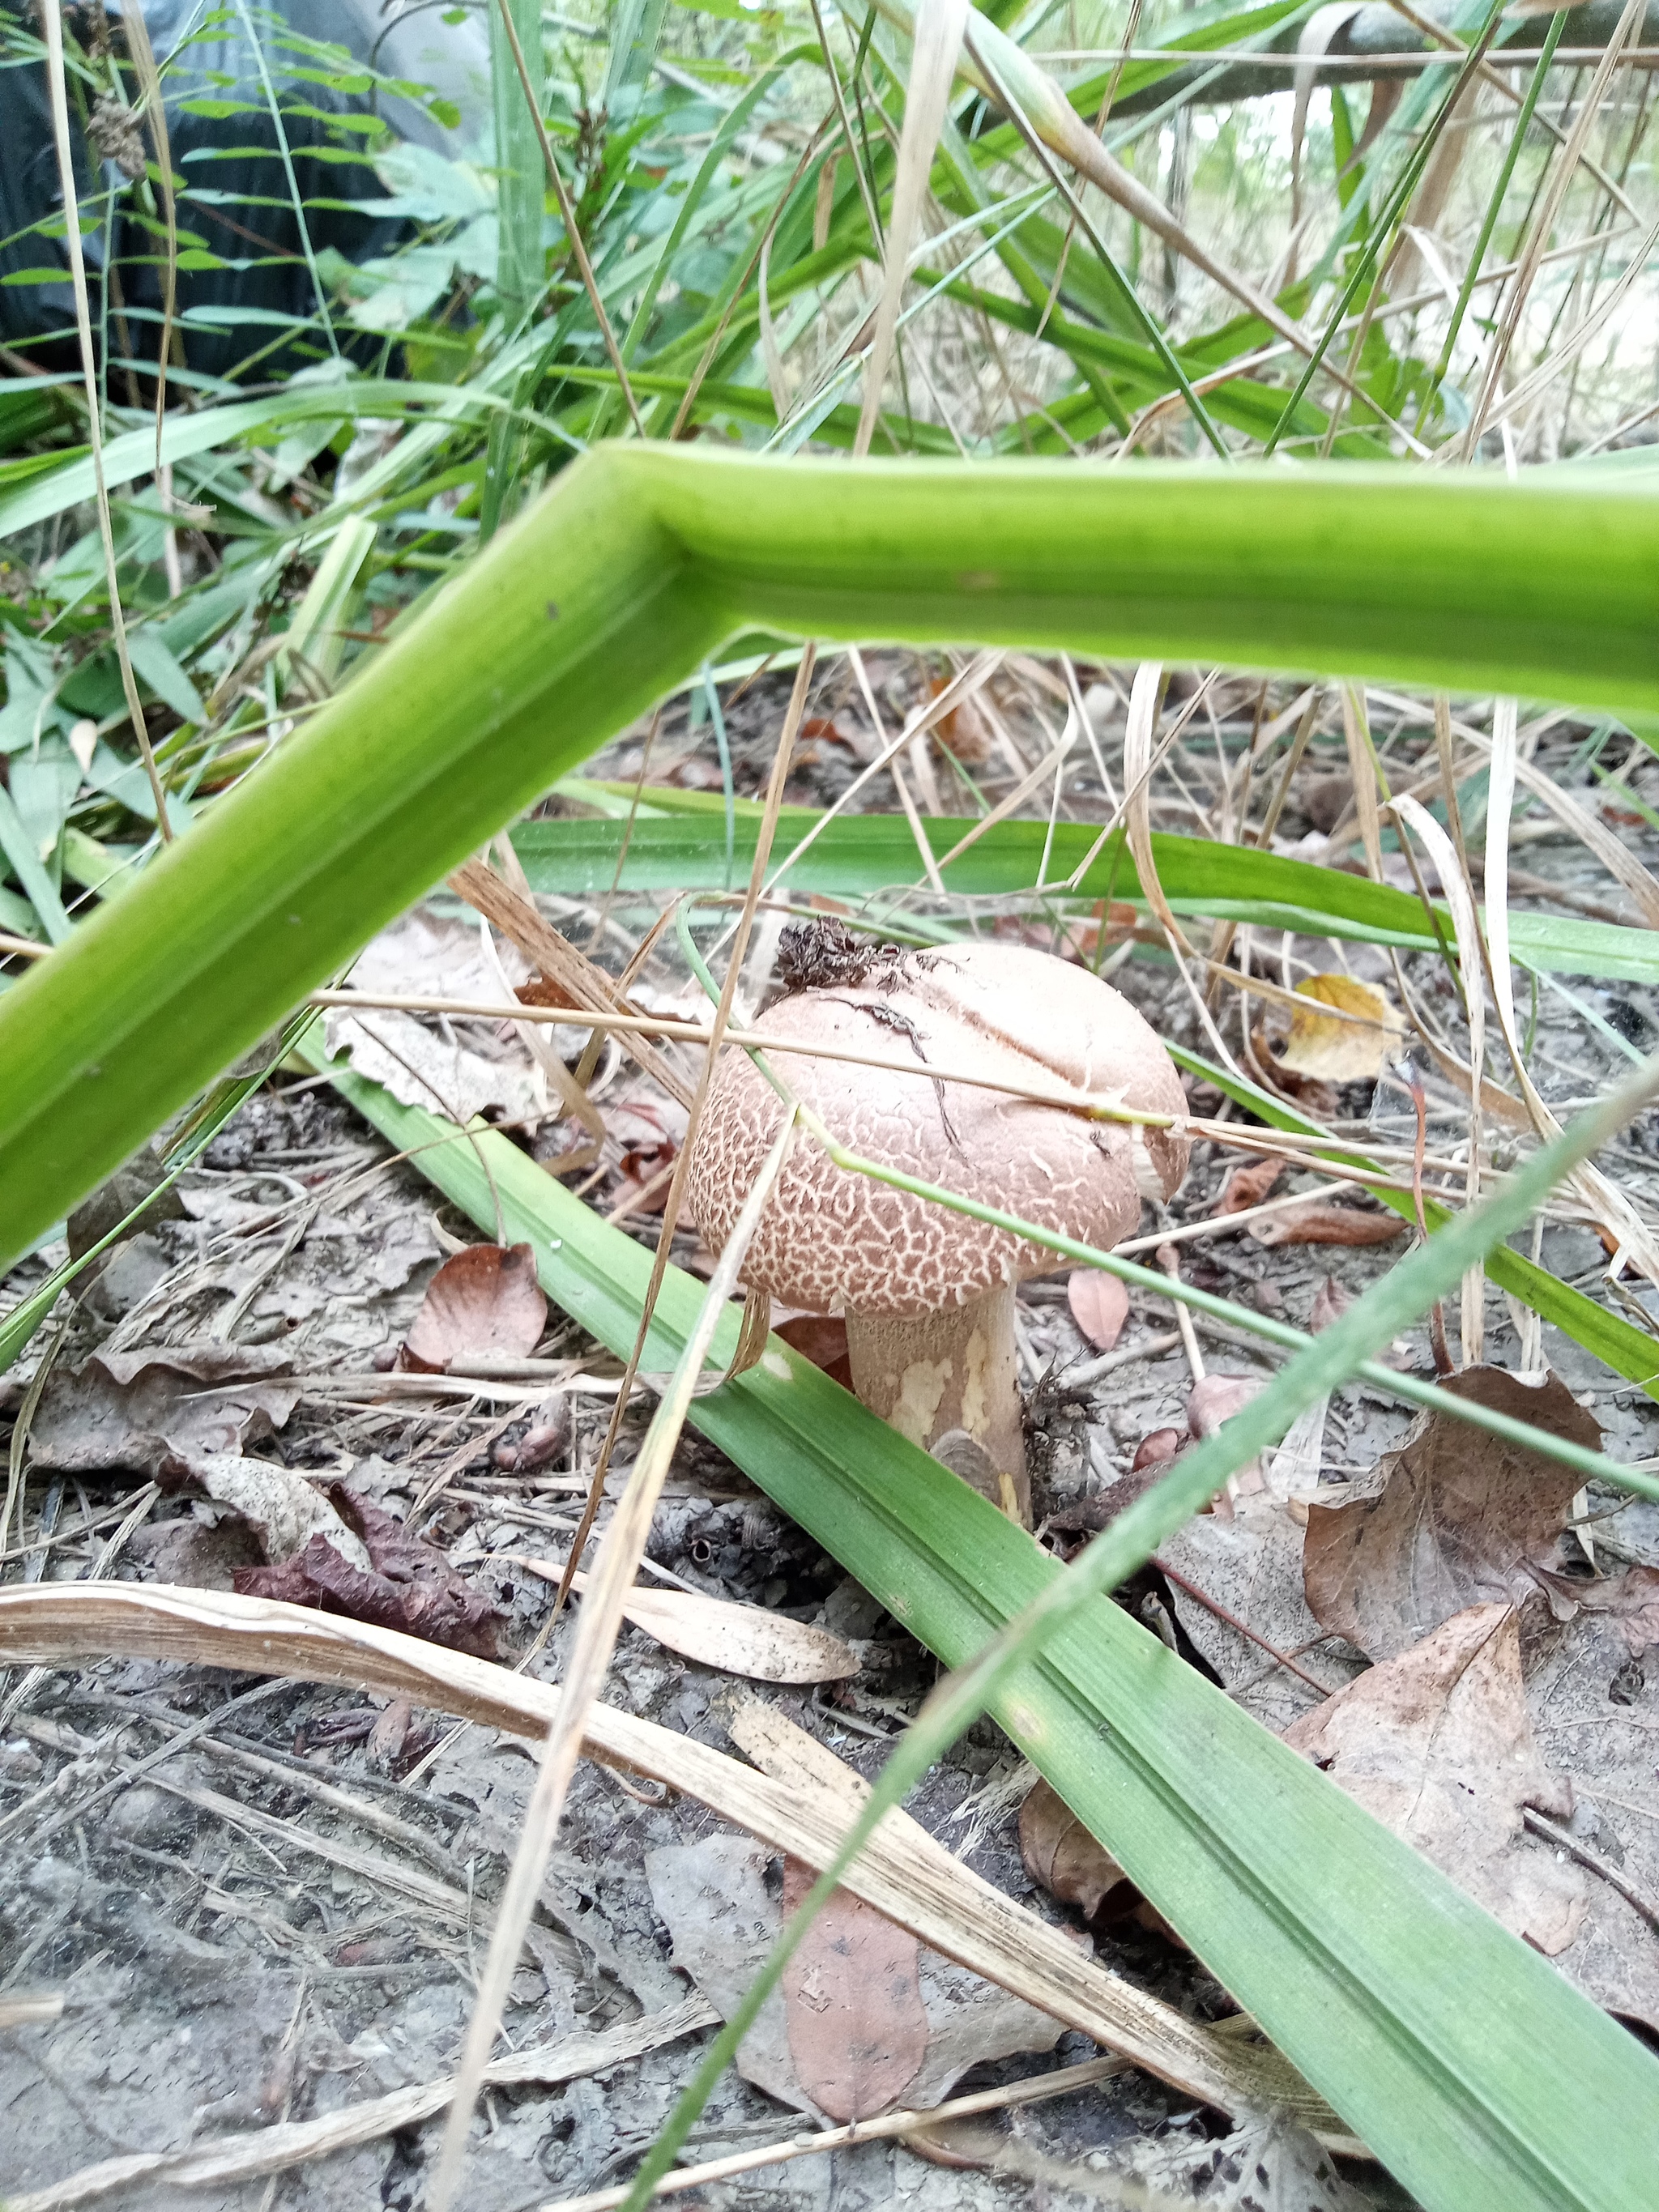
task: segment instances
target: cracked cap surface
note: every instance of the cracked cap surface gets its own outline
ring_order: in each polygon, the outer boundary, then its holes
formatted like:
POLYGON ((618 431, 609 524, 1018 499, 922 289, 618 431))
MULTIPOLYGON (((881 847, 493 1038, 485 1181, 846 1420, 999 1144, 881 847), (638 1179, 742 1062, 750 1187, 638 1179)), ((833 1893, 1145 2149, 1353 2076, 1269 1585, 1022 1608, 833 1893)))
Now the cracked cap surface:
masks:
MULTIPOLYGON (((877 962, 864 982, 797 992, 778 1002, 753 1025, 765 1035, 912 1060, 916 1073, 871 1068, 792 1052, 776 1054, 773 1067, 842 1145, 885 1165, 1083 1241, 1109 1248, 1139 1224, 1141 1196, 1170 1197, 1185 1174, 1190 1145, 1183 1135, 1081 1118, 994 1091, 930 1078, 928 1063, 1047 1090, 1068 1085, 1103 1101, 1178 1115, 1187 1109, 1177 1072, 1156 1033, 1125 998, 1085 969, 1023 947, 980 943, 877 962)), ((804 1130, 796 1142, 746 1256, 744 1279, 791 1305, 817 1311, 913 1316, 962 1303, 996 1287, 1071 1264, 1045 1248, 835 1166, 804 1130)), ((743 1051, 727 1051, 716 1074, 690 1167, 688 1203, 709 1245, 722 1248, 782 1121, 783 1105, 743 1051)))

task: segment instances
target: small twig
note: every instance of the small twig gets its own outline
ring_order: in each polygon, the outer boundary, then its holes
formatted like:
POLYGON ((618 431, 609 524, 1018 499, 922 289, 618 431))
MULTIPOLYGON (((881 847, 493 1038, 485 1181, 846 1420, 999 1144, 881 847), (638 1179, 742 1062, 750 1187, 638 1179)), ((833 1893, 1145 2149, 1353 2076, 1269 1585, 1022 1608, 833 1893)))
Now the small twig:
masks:
POLYGON ((1191 1581, 1161 1556, 1154 1553, 1150 1564, 1170 1581, 1230 1627, 1267 1653, 1275 1662, 1318 1692, 1322 1701, 1334 1694, 1331 1690, 1219 1601, 1191 1581))
POLYGON ((1656 1902, 1619 1867, 1590 1849, 1568 1830, 1562 1828, 1531 1807, 1522 1808, 1526 1826, 1566 1852, 1607 1882, 1656 1929, 1659 1931, 1659 1902, 1656 1902))
MULTIPOLYGON (((1194 1383, 1206 1380, 1206 1369, 1198 1342, 1193 1321, 1184 1304, 1176 1302, 1176 1315, 1181 1338, 1194 1383)), ((1181 1279, 1179 1255, 1167 1240, 1158 1245, 1156 1255, 1158 1265, 1177 1284, 1181 1279)))
MULTIPOLYGON (((1426 1097, 1421 1077, 1413 1062, 1407 1061, 1401 1064, 1401 1075, 1412 1097, 1415 1116, 1415 1133, 1413 1163, 1412 1185, 1417 1225, 1425 1243, 1429 1238, 1423 1195, 1423 1168, 1426 1148, 1427 1116, 1426 1097)), ((1436 1299, 1430 1310, 1430 1322, 1432 1349, 1437 1373, 1444 1377, 1455 1372, 1446 1338, 1443 1301, 1436 1299)))
MULTIPOLYGON (((1127 2062, 1109 2057, 951 2100, 932 2110, 904 2110, 817 2132, 799 2134, 779 2143, 752 2149, 668 2173, 652 2189, 652 2198, 676 2195, 764 2166, 869 2142, 922 2132, 960 2118, 1068 2094, 1122 2072, 1127 2062)), ((632 2184, 618 2184, 599 2191, 543 2204, 538 2212, 608 2212, 627 2201, 632 2184)))
POLYGON ((1086 1387, 1121 1368, 1139 1360, 1160 1356, 1183 1342, 1180 1331, 1174 1330, 1107 1353, 1097 1360, 1076 1369, 1060 1371, 1056 1376, 1057 1382, 1068 1391, 1086 1387))

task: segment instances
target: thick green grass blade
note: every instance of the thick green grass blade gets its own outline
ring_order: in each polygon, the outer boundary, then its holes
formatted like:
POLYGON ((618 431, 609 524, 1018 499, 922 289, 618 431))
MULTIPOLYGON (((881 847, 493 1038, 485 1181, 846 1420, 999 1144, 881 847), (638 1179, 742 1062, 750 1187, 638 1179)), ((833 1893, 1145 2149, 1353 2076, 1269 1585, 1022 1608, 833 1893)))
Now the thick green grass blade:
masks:
MULTIPOLYGON (((1589 2005, 1547 1965, 1125 1614, 1102 1601, 998 1702, 999 1720, 1243 2006, 1431 2212, 1648 2212, 1659 2154, 1659 2068, 1636 2039, 1589 2005)), ((691 1420, 950 1666, 963 1664, 1059 1571, 1027 1535, 775 1340, 758 1368, 694 1404, 691 1420)), ((510 1237, 533 1243, 543 1285, 586 1329, 620 1354, 632 1346, 651 1255, 605 1224, 500 1136, 478 1135, 490 1171, 452 1127, 347 1073, 337 1086, 427 1176, 493 1232, 496 1188, 510 1237)), ((696 1317, 701 1286, 671 1268, 657 1311, 646 1363, 670 1366, 696 1317)), ((726 1359, 735 1344, 735 1316, 715 1347, 726 1359)))
POLYGON ((276 755, 82 931, 0 1000, 0 1267, 68 1209, 156 1125, 352 956, 368 935, 728 637, 753 624, 800 636, 1065 647, 1112 658, 1202 659, 1644 707, 1659 705, 1659 504, 1644 492, 1391 471, 1144 466, 1105 475, 1066 465, 772 462, 634 443, 592 452, 474 560, 276 755))
MULTIPOLYGON (((1164 890, 1176 914, 1228 920, 1415 950, 1437 949, 1420 902, 1408 893, 1338 870, 1207 840, 1153 833, 1153 851, 1164 890)), ((837 816, 784 880, 793 890, 856 899, 916 884, 921 873, 914 834, 902 815, 837 816)), ((660 817, 635 819, 618 887, 635 890, 724 889, 724 819, 711 842, 709 795, 652 786, 647 799, 660 817)), ((1518 963, 1547 971, 1659 984, 1659 939, 1650 931, 1518 911, 1510 915, 1511 948, 1518 963)), ((621 822, 556 820, 521 823, 513 838, 535 889, 576 896, 602 893, 616 880, 626 826, 621 822)), ((948 892, 963 896, 1009 895, 1036 890, 1049 830, 1045 821, 1010 820, 994 825, 940 875, 948 892)), ((1112 835, 1072 895, 1086 901, 1139 899, 1142 890, 1121 832, 1112 835)), ((1055 823, 1046 876, 1046 890, 1058 896, 1099 836, 1088 823, 1055 823)), ((932 817, 923 824, 935 857, 943 857, 977 826, 969 817, 932 817)), ((781 857, 823 819, 816 809, 783 808, 775 848, 781 857)), ((735 860, 753 854, 757 813, 737 819, 735 860)), ((625 801, 632 787, 603 786, 625 801)))

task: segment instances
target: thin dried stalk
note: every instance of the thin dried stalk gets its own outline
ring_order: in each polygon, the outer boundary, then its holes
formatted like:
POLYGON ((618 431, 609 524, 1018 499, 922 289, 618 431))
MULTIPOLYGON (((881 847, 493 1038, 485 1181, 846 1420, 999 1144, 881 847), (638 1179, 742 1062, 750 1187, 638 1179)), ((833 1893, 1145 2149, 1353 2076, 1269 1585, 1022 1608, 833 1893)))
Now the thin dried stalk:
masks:
MULTIPOLYGON (((989 2112, 1035 2103, 1095 2085, 1121 2069, 1122 2062, 1108 2059, 1093 2061, 951 2100, 930 2111, 902 2110, 836 2128, 798 2135, 783 2142, 676 2170, 653 2185, 652 2201, 683 2193, 804 2156, 819 2154, 871 2141, 902 2137, 989 2112)), ((538 2212, 611 2212, 627 2200, 631 2185, 623 2184, 542 2205, 538 2212)))
MULTIPOLYGON (((605 1538, 586 1595, 567 1669, 564 1699, 548 1737, 501 1905, 458 2074, 458 2083, 429 2195, 433 2212, 447 2212, 459 2186, 468 2131, 524 1937, 540 1892, 571 1778, 581 1751, 586 1713, 597 1703, 664 1482, 704 1361, 738 1280, 744 1256, 794 1137, 794 1115, 788 1115, 711 1279, 697 1322, 653 1421, 605 1538)), ((574 1557, 564 1575, 567 1586, 575 1573, 574 1557)))
MULTIPOLYGON (((398 1632, 282 1603, 162 1584, 49 1585, 0 1592, 0 1660, 60 1667, 99 1656, 147 1657, 401 1694, 422 1707, 541 1742, 562 1711, 562 1692, 513 1671, 398 1632)), ((1332 2118, 1275 2051, 1238 2045, 1109 1973, 1065 1936, 981 1881, 938 1846, 919 1856, 902 1817, 890 1815, 842 1879, 843 1886, 936 1949, 1143 2066, 1187 2094, 1238 2115, 1262 2103, 1294 2105, 1310 2124, 1330 2132, 1332 2118)), ((668 1784, 777 1850, 819 1867, 838 1846, 860 1778, 832 1790, 779 1783, 702 1744, 599 1702, 583 1721, 582 1746, 588 1757, 668 1784)))
MULTIPOLYGON (((177 2152, 144 2152, 105 2160, 52 2185, 6 2199, 7 2212, 70 2212, 106 2195, 142 2184, 182 2191, 237 2185, 417 2125, 447 2107, 455 2090, 453 2078, 410 2086, 310 2120, 285 2123, 177 2152)), ((552 2045, 531 2047, 492 2062, 484 2077, 490 2087, 532 2083, 553 2087, 627 2062, 714 2024, 719 2015, 701 1997, 694 1996, 659 2013, 587 2036, 574 2036, 552 2045)))
MULTIPOLYGON (((853 449, 856 459, 866 455, 880 410, 882 392, 890 359, 912 249, 946 112, 969 11, 969 0, 936 0, 922 12, 914 28, 911 66, 884 246, 885 273, 865 374, 862 404, 853 449)), ((788 410, 779 405, 781 421, 788 410)))

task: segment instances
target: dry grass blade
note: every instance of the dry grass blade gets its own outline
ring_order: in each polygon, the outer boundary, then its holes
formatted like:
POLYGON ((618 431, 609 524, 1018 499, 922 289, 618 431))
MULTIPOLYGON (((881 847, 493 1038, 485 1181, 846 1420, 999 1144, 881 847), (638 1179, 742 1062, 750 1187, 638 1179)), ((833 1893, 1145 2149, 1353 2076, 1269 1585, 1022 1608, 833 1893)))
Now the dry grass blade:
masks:
POLYGON ((1589 313, 1578 320, 1541 362, 1490 409, 1486 428, 1502 423, 1533 405, 1547 386, 1575 362, 1614 317, 1635 286, 1647 275, 1654 249, 1659 243, 1659 219, 1645 230, 1629 257, 1623 275, 1589 313))
MULTIPOLYGON (((720 1672, 779 1683, 805 1684, 848 1679, 860 1671, 860 1662, 850 1646, 827 1631, 751 1605, 738 1604, 688 1589, 657 1589, 636 1583, 628 1593, 623 1618, 669 1648, 720 1672)), ((544 1581, 561 1582, 564 1562, 508 1553, 495 1554, 544 1581)), ((588 1577, 579 1574, 572 1579, 578 1594, 585 1591, 588 1577)))
MULTIPOLYGON (((1466 1203, 1472 1205, 1480 1199, 1481 1179, 1481 1098, 1485 1060, 1485 1006, 1486 957, 1474 894, 1461 855, 1446 833, 1416 798, 1403 794, 1391 802, 1397 820, 1414 830, 1436 866, 1451 912, 1469 1032, 1469 1144, 1465 1183, 1466 1203)), ((1462 1317, 1462 1358, 1465 1366, 1478 1365, 1484 1357, 1484 1269, 1477 1269, 1465 1278, 1462 1317)))
POLYGON ((818 817, 766 880, 761 895, 770 896, 835 818, 838 818, 871 781, 890 768, 900 752, 944 720, 983 687, 1005 658, 1000 652, 988 651, 976 655, 951 682, 906 721, 901 730, 859 774, 843 793, 818 817))
MULTIPOLYGON (((283 2123, 177 2152, 142 2152, 106 2160, 40 2190, 5 2199, 7 2212, 66 2212, 141 2184, 179 2191, 232 2187, 416 2126, 445 2109, 454 2092, 454 2081, 446 2079, 415 2085, 307 2120, 283 2123)), ((550 2045, 532 2046, 493 2062, 485 2073, 489 2086, 534 2083, 552 2087, 617 2066, 714 2024, 718 2016, 702 1999, 694 1996, 659 2013, 550 2045)))
MULTIPOLYGON (((1634 852, 1601 822, 1582 807, 1545 772, 1518 756, 1515 723, 1516 702, 1499 701, 1492 741, 1494 786, 1501 772, 1507 780, 1510 795, 1504 813, 1507 817, 1517 781, 1602 863, 1637 903, 1648 927, 1659 929, 1659 884, 1634 852), (1499 749, 1508 756, 1500 767, 1499 749), (1502 719, 1507 710, 1507 735, 1502 719)), ((1496 904, 1489 872, 1485 882, 1488 905, 1496 904)), ((1507 884, 1507 854, 1500 860, 1500 884, 1507 884)), ((1493 854, 1489 836, 1486 864, 1490 870, 1493 854)), ((1477 738, 1477 744, 1484 748, 1486 741, 1477 738)))
MULTIPOLYGON (((145 1657, 383 1691, 422 1707, 541 1741, 564 1703, 560 1691, 501 1667, 385 1629, 283 1604, 191 1589, 120 1583, 94 1589, 49 1585, 0 1593, 0 1660, 56 1666, 100 1656, 145 1657)), ((1329 2130, 1332 2119, 1276 2053, 1222 2035, 1109 1973, 1064 1934, 980 1880, 937 1845, 914 1850, 905 1816, 890 1814, 842 1879, 843 1886, 935 1948, 1127 2057, 1188 2095, 1238 2115, 1265 2103, 1296 2105, 1310 2124, 1329 2130)), ((833 1789, 778 1782, 697 1742, 603 1703, 590 1707, 582 1730, 587 1756, 668 1784, 782 1852, 821 1867, 835 1851, 863 1784, 849 1770, 833 1789)))
POLYGON ((1464 460, 1474 455, 1488 425, 1501 379, 1540 263, 1568 190, 1574 179, 1591 131, 1600 118, 1604 95, 1622 55, 1645 15, 1646 0, 1627 0, 1598 65, 1583 94, 1573 129, 1549 175, 1485 364, 1480 390, 1468 426, 1455 449, 1464 460))
MULTIPOLYGON (((510 939, 547 981, 564 990, 574 1006, 595 1012, 632 1012, 611 977, 571 944, 540 915, 527 895, 514 889, 484 861, 474 859, 452 872, 447 885, 510 939)), ((623 1032, 626 1047, 639 1066, 683 1106, 690 1107, 693 1091, 678 1072, 652 1044, 623 1032)), ((538 1010, 525 1006, 514 1014, 514 1020, 534 1021, 538 1010)))
POLYGON ((1158 876, 1152 839, 1150 805, 1153 741, 1164 688, 1164 670, 1155 662, 1142 662, 1137 669, 1133 685, 1125 731, 1123 773, 1125 787, 1124 811, 1127 837, 1142 890, 1153 912, 1175 948, 1189 954, 1192 950, 1164 893, 1158 876))
POLYGON ((866 371, 862 404, 854 448, 855 458, 866 455, 879 413, 911 253, 956 73, 969 9, 967 0, 931 0, 921 9, 913 33, 913 52, 887 230, 884 282, 866 371))
POLYGON ((1352 684, 1343 684, 1340 692, 1345 738, 1352 785, 1352 803, 1371 879, 1380 883, 1382 879, 1378 795, 1378 769, 1371 742, 1363 694, 1352 684))
POLYGON ((795 1135, 793 1114, 788 1115, 710 1281, 697 1322, 657 1411, 606 1535, 583 1607, 566 1672, 565 1695, 556 1723, 550 1728, 507 1884, 460 2062, 457 2087, 428 2197, 432 2212, 448 2212, 460 2186, 467 2135, 525 1934, 541 1888, 572 1775, 580 1752, 586 1713, 599 1698, 669 1465, 714 1335, 737 1283, 746 1250, 795 1135))
POLYGON ((65 218, 65 240, 76 307, 80 352, 88 413, 88 434, 108 592, 112 639, 118 658, 124 695, 156 811, 157 828, 163 842, 171 842, 173 834, 129 652, 104 468, 100 398, 70 137, 61 14, 56 4, 42 8, 40 19, 47 57, 47 79, 56 153, 65 218))

